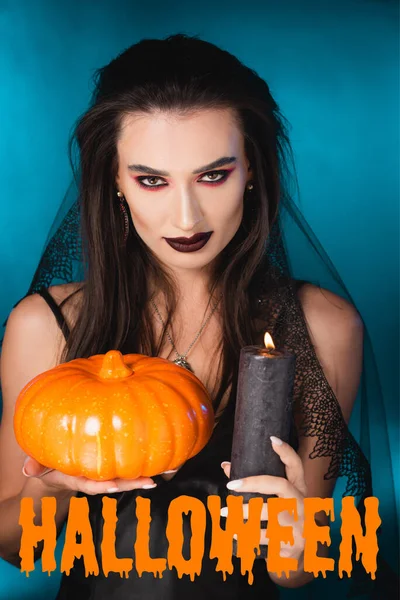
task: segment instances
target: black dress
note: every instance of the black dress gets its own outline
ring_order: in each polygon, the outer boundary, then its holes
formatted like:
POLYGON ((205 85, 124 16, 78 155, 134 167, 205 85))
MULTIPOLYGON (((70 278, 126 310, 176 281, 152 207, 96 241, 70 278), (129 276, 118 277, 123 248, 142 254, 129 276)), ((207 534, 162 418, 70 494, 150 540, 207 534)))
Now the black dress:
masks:
MULTIPOLYGON (((240 571, 240 562, 236 557, 232 557, 234 569, 232 574, 226 574, 224 582, 222 571, 216 571, 217 559, 209 559, 211 519, 207 506, 207 496, 220 495, 222 506, 229 491, 226 487, 227 479, 220 465, 223 460, 230 461, 234 418, 234 412, 226 408, 209 441, 202 451, 184 464, 171 480, 166 481, 160 476, 153 477, 158 487, 148 490, 136 490, 109 495, 117 499, 116 556, 133 558, 133 568, 125 579, 118 573, 110 573, 106 578, 101 569, 102 511, 102 495, 77 495, 88 499, 93 536, 100 573, 96 576, 90 575, 86 577, 82 559, 75 559, 74 566, 69 575, 63 574, 57 600, 85 599, 96 600, 187 600, 225 600, 254 599, 273 600, 279 597, 279 589, 270 579, 264 559, 255 559, 253 567, 253 585, 248 585, 248 574, 242 575, 240 571), (146 572, 139 577, 135 567, 134 545, 136 537, 136 497, 140 496, 151 499, 150 554, 152 558, 167 557, 168 544, 166 534, 168 508, 171 501, 181 495, 192 496, 199 499, 205 504, 207 518, 204 555, 200 575, 196 575, 193 582, 188 574, 179 578, 175 568, 165 570, 160 578, 146 572)), ((68 329, 60 310, 48 291, 44 288, 39 292, 51 307, 64 334, 68 335, 68 329)), ((190 515, 183 515, 184 544, 182 553, 185 560, 190 558, 190 515)))

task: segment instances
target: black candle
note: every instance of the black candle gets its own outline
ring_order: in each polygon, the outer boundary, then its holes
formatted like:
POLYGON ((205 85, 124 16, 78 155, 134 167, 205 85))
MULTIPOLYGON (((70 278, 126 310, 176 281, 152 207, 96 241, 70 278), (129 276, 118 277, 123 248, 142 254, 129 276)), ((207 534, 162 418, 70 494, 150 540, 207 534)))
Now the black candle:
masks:
MULTIPOLYGON (((295 356, 289 352, 276 350, 270 336, 265 334, 265 347, 257 346, 248 346, 241 349, 240 356, 232 451, 230 480, 262 474, 285 477, 285 467, 278 455, 272 448, 270 436, 275 436, 288 443, 289 439, 292 410, 293 385, 295 370, 295 356)), ((233 490, 229 493, 243 496, 243 502, 247 503, 252 497, 261 497, 265 500, 274 495, 243 492, 233 490)), ((257 558, 265 558, 266 548, 261 547, 261 554, 257 558)), ((262 527, 266 528, 266 523, 262 522, 262 527)), ((234 554, 237 548, 234 542, 234 554)))

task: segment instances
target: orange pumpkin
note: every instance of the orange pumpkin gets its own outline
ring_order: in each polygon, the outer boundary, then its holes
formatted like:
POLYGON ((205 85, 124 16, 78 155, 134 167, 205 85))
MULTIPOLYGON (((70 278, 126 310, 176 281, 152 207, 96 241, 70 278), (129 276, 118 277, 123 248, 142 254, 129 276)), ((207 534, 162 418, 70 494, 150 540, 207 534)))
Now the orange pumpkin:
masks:
POLYGON ((85 359, 76 359, 62 364, 37 376, 23 388, 17 400, 14 418, 14 428, 17 441, 23 450, 42 464, 73 476, 83 476, 96 480, 123 478, 133 479, 142 476, 153 476, 166 470, 174 469, 199 452, 211 437, 214 421, 214 413, 210 397, 202 382, 191 372, 165 359, 137 354, 124 355, 113 349, 104 355, 95 355, 85 359))

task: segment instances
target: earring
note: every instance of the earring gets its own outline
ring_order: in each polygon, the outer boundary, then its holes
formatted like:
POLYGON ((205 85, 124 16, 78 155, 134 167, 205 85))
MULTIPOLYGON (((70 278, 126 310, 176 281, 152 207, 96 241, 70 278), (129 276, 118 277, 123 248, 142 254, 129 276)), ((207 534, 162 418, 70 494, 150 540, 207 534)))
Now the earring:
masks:
POLYGON ((254 187, 253 183, 249 182, 246 187, 247 190, 250 191, 254 188, 254 187))
MULTIPOLYGON (((123 215, 124 223, 124 235, 123 240, 125 244, 126 241, 128 236, 129 230, 129 223, 128 214, 125 205, 125 200, 123 199, 124 200, 120 200, 119 206, 121 211, 123 215)), ((123 193, 119 191, 118 190, 117 195, 119 198, 123 198, 123 193)))

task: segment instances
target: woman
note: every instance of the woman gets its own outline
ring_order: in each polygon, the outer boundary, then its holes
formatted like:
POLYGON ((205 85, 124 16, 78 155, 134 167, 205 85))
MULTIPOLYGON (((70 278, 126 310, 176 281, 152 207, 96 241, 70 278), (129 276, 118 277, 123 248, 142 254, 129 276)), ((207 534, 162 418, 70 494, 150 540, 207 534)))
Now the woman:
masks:
MULTIPOLYGON (((290 200, 285 180, 288 169, 286 156, 290 149, 283 118, 265 82, 233 56, 207 42, 177 34, 165 40, 144 40, 128 49, 99 72, 92 106, 77 124, 75 137, 79 148, 79 193, 84 272, 81 280, 53 286, 39 285, 11 311, 4 339, 2 358, 3 417, 0 435, 1 463, 1 513, 0 554, 17 565, 20 539, 18 520, 20 497, 32 496, 39 519, 43 495, 57 496, 57 522, 60 530, 67 516, 69 500, 75 494, 88 496, 96 549, 100 551, 102 494, 114 494, 118 501, 117 556, 132 556, 135 536, 135 500, 138 494, 152 499, 151 557, 166 556, 165 524, 169 501, 183 493, 205 500, 211 494, 227 495, 239 351, 243 345, 261 344, 265 330, 270 331, 277 346, 291 349, 297 356, 294 396, 294 419, 290 441, 270 440, 286 468, 287 479, 264 476, 244 478, 240 490, 298 498, 299 520, 285 519, 294 529, 294 545, 285 544, 284 555, 298 560, 298 570, 280 578, 267 570, 264 560, 255 560, 253 586, 240 572, 240 566, 234 557, 234 573, 224 581, 213 560, 208 559, 209 529, 206 534, 206 550, 201 574, 193 582, 167 569, 160 580, 146 572, 139 578, 134 568, 127 580, 114 573, 86 577, 83 562, 78 560, 69 576, 64 575, 58 598, 117 598, 243 598, 279 597, 278 586, 299 588, 314 577, 303 571, 303 498, 331 496, 336 476, 346 474, 364 493, 368 484, 368 465, 346 427, 356 397, 362 365, 363 325, 355 308, 340 296, 310 283, 292 280, 287 270, 278 216, 290 200), (66 360, 103 353, 110 349, 162 357, 190 367, 211 393, 217 420, 211 440, 204 449, 175 472, 149 478, 97 482, 52 471, 24 456, 14 437, 12 423, 15 401, 22 387, 36 375, 66 360)), ((319 514, 319 522, 327 523, 326 514, 319 514)))

